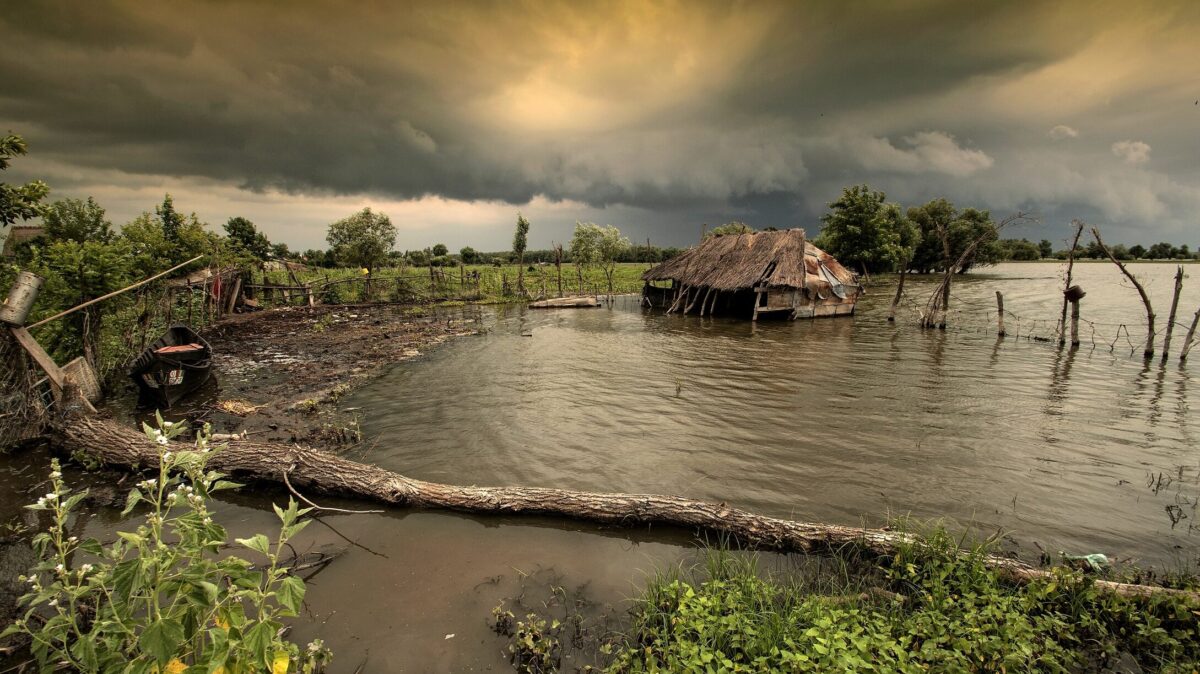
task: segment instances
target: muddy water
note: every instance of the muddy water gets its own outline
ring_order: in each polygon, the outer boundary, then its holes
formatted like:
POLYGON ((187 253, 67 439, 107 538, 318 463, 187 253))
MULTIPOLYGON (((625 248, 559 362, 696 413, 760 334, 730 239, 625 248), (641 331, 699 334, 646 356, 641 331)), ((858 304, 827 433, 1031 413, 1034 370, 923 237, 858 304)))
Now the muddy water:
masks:
MULTIPOLYGON (((612 308, 540 312, 515 309, 484 312, 485 334, 459 339, 394 368, 341 402, 344 407, 362 407, 370 447, 362 458, 416 477, 456 483, 545 485, 597 490, 653 491, 720 500, 774 515, 838 523, 878 522, 892 512, 1009 529, 1023 556, 1036 557, 1035 543, 1051 551, 1102 552, 1156 566, 1196 563, 1200 550, 1196 503, 1200 493, 1200 418, 1192 412, 1200 350, 1187 368, 1130 357, 1124 337, 1109 349, 1121 322, 1140 338, 1141 302, 1110 265, 1086 264, 1076 269, 1084 298, 1085 348, 1071 355, 1039 340, 995 337, 994 291, 1005 293, 1011 334, 1050 336, 1058 314, 1059 264, 1012 264, 956 282, 953 330, 920 331, 911 312, 932 288, 928 281, 916 281, 897 325, 884 320, 893 286, 876 284, 853 319, 763 324, 642 312, 633 300, 619 299, 612 308)), ((606 529, 553 520, 473 518, 447 514, 394 512, 386 515, 334 516, 310 527, 298 544, 302 550, 349 546, 347 552, 310 581, 307 615, 296 624, 296 640, 320 636, 336 651, 335 671, 414 671, 506 671, 502 642, 487 630, 487 616, 500 599, 523 594, 532 606, 552 583, 600 602, 622 602, 654 567, 692 560, 691 541, 682 531, 606 529)), ((237 536, 274 527, 267 503, 287 496, 268 490, 220 503, 220 516, 237 536)), ((1138 265, 1165 323, 1174 266, 1138 265)), ((1200 304, 1200 280, 1191 278, 1180 308, 1187 320, 1200 304)), ((118 524, 104 510, 78 527, 104 535, 118 524)))
MULTIPOLYGON (((1008 308, 1020 316, 1022 334, 1044 322, 1039 334, 1051 334, 1057 314, 1058 264, 1007 265, 956 285, 959 331, 920 331, 907 314, 894 326, 885 321, 888 287, 876 286, 855 319, 764 323, 643 313, 634 301, 595 311, 515 312, 498 316, 489 334, 455 343, 377 380, 346 402, 370 410, 364 429, 379 441, 371 455, 380 464, 420 478, 471 484, 516 484, 679 494, 728 502, 772 515, 851 524, 899 512, 1013 530, 1016 541, 1057 550, 1106 553, 1161 564, 1196 557, 1200 536, 1192 533, 1197 513, 1200 420, 1190 408, 1200 386, 1192 369, 1129 357, 1129 348, 1091 347, 1091 328, 1086 326, 1087 348, 1071 354, 1029 338, 998 341, 994 333, 994 290, 1004 291, 1008 308)), ((1098 343, 1125 321, 1138 337, 1140 302, 1111 265, 1079 265, 1077 280, 1087 291, 1082 314, 1095 321, 1098 343)), ((1138 264, 1165 324, 1174 266, 1138 264)), ((1200 282, 1193 280, 1181 304, 1190 318, 1200 300, 1200 282)), ((919 281, 911 295, 924 298, 931 285, 919 281)))

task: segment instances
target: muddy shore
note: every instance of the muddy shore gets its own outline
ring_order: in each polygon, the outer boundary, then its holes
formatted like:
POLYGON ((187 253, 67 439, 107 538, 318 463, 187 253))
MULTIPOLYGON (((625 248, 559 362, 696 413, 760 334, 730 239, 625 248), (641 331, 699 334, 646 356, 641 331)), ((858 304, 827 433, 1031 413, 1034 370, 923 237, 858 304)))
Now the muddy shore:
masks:
MULTIPOLYGON (((252 436, 257 440, 294 442, 343 451, 363 440, 357 423, 366 410, 343 407, 338 402, 355 387, 386 371, 389 366, 418 357, 431 348, 451 338, 477 334, 479 320, 459 310, 436 310, 423 306, 387 304, 289 307, 232 316, 208 328, 204 334, 214 350, 215 383, 172 411, 171 417, 211 423, 214 433, 252 436)), ((113 401, 118 414, 128 401, 113 401)))

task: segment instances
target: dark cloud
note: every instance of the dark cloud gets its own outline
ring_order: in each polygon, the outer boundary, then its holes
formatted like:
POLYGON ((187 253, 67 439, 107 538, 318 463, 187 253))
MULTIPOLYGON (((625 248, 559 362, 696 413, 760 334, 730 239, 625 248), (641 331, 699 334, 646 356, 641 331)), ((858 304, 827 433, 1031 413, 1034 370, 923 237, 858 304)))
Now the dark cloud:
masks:
POLYGON ((1072 213, 1088 213, 1140 236, 1184 239, 1200 200, 1198 109, 1185 64, 1198 62, 1196 7, 1190 3, 1081 4, 1012 2, 820 3, 494 3, 453 3, 96 2, 12 3, 0 17, 7 47, 0 53, 0 123, 28 136, 38 156, 56 165, 61 184, 98 185, 77 172, 119 171, 151 181, 169 178, 239 186, 250 193, 495 201, 519 205, 536 198, 585 204, 593 216, 607 208, 636 219, 638 232, 659 227, 658 239, 691 241, 698 222, 739 218, 761 226, 810 224, 845 184, 868 182, 907 204, 941 195, 1001 211, 1026 206, 1047 215, 1047 232, 1072 213))

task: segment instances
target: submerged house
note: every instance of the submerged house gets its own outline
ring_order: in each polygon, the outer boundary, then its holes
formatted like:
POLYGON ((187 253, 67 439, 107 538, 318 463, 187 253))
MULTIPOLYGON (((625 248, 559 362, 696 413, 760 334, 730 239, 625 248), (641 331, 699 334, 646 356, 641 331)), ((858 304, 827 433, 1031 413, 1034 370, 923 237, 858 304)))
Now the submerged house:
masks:
POLYGON ((739 315, 756 320, 760 317, 798 318, 851 315, 862 290, 854 275, 827 253, 808 242, 803 229, 767 231, 713 237, 644 273, 643 304, 665 308, 668 312, 739 315))

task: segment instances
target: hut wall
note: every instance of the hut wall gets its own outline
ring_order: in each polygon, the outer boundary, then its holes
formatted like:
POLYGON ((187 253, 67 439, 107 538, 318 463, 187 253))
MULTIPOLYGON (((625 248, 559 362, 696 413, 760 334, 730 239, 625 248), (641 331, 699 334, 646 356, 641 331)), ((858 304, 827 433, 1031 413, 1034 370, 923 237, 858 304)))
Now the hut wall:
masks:
POLYGON ((675 290, 674 288, 660 288, 647 283, 643 289, 643 298, 649 301, 651 307, 658 308, 668 308, 673 301, 675 290))

